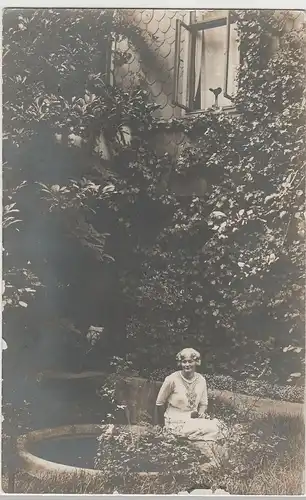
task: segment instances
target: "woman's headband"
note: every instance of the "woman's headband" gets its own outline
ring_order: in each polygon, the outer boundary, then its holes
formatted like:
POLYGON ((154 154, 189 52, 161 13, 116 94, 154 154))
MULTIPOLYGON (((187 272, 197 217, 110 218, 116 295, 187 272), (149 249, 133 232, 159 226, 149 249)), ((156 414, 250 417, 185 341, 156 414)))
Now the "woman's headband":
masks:
POLYGON ((196 361, 199 366, 201 362, 201 357, 199 352, 192 348, 186 348, 182 350, 176 355, 176 359, 179 364, 184 358, 189 357, 195 361, 196 361))

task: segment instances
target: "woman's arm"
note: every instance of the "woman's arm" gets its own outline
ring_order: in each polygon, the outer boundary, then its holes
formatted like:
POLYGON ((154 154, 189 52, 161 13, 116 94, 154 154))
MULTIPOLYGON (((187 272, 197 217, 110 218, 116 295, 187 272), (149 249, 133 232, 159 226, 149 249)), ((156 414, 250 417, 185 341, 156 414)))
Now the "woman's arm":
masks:
POLYGON ((208 405, 201 404, 199 405, 198 416, 200 418, 204 418, 205 414, 206 414, 208 405))
POLYGON ((205 415, 207 411, 208 403, 208 396, 206 380, 204 378, 204 385, 203 390, 200 401, 198 409, 198 412, 199 418, 203 418, 205 415))
POLYGON ((162 385, 160 389, 157 397, 155 410, 154 421, 155 425, 165 426, 164 425, 164 415, 167 403, 170 396, 173 390, 172 384, 168 377, 166 377, 166 378, 162 385))
POLYGON ((156 405, 155 407, 154 424, 159 426, 164 427, 165 421, 164 419, 165 407, 164 405, 156 405))

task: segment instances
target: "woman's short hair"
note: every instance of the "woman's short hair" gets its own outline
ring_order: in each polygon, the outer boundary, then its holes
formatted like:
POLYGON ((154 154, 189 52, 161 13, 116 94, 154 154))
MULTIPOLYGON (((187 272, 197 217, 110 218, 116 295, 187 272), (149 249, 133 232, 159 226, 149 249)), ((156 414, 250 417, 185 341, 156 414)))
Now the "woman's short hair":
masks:
POLYGON ((181 364, 182 360, 186 358, 186 357, 190 357, 195 361, 198 366, 201 364, 201 357, 199 352, 192 348, 185 348, 179 352, 176 356, 176 360, 179 365, 181 364))

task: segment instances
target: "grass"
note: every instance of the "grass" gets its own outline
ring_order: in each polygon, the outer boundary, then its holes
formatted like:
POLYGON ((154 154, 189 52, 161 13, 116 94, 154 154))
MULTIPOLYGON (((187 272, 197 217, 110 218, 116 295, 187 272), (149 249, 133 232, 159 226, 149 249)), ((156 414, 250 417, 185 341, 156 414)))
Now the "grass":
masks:
MULTIPOLYGON (((305 467, 305 442, 304 438, 305 430, 303 418, 298 416, 280 415, 271 412, 264 416, 253 420, 252 425, 253 432, 262 432, 261 440, 263 444, 268 443, 268 438, 274 435, 283 437, 283 440, 279 441, 270 456, 260 456, 260 452, 257 460, 248 462, 248 470, 243 474, 237 474, 233 473, 226 476, 223 486, 226 490, 232 494, 249 495, 300 495, 305 493, 304 475, 305 467)), ((240 464, 241 456, 235 458, 234 463, 240 464)), ((247 457, 250 453, 250 450, 246 448, 244 452, 247 457)), ((214 482, 215 478, 213 476, 210 481, 214 482)), ((243 452, 243 445, 240 450, 243 452)))
MULTIPOLYGON (((15 493, 39 493, 78 494, 111 493, 116 492, 128 494, 173 494, 194 488, 222 488, 232 494, 259 495, 301 495, 305 493, 304 484, 304 422, 302 416, 290 415, 279 415, 271 412, 261 417, 254 415, 248 417, 249 430, 245 439, 239 439, 238 447, 230 449, 229 460, 221 464, 219 469, 197 476, 191 475, 185 477, 172 475, 167 476, 151 477, 120 476, 114 472, 111 481, 106 481, 104 477, 94 478, 66 477, 47 476, 42 479, 33 478, 26 474, 21 472, 16 475, 15 493), (260 437, 257 447, 253 448, 252 433, 260 437), (276 439, 276 446, 270 446, 274 435, 276 439)), ((220 406, 215 402, 215 414, 226 414, 228 423, 232 417, 233 422, 243 421, 245 414, 238 415, 236 410, 231 406, 225 407, 224 402, 220 402, 220 406)), ((7 491, 7 478, 4 473, 2 487, 3 491, 7 491)))

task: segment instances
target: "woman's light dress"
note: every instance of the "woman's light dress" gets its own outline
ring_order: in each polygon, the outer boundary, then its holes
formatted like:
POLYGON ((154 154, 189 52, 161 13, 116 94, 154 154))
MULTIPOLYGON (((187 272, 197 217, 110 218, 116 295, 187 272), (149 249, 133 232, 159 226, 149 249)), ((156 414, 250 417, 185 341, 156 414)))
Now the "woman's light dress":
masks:
POLYGON ((179 370, 166 378, 160 390, 157 398, 156 405, 166 405, 165 418, 165 428, 169 431, 177 436, 186 438, 191 441, 200 442, 215 442, 222 438, 221 423, 218 419, 213 419, 205 418, 205 413, 208 402, 207 386, 205 378, 200 374, 196 373, 191 380, 186 379, 179 370), (191 418, 191 412, 196 411, 200 414, 198 418, 191 418))

